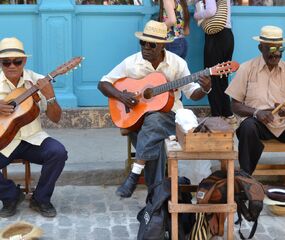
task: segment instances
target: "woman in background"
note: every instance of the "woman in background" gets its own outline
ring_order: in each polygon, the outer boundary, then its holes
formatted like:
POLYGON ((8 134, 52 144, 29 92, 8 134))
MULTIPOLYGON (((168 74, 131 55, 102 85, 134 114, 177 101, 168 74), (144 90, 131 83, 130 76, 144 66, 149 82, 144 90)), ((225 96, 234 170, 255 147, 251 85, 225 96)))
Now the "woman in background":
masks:
POLYGON ((166 49, 172 52, 185 59, 187 54, 187 42, 185 36, 189 35, 189 31, 190 15, 188 10, 188 6, 186 0, 160 0, 159 21, 165 22, 168 28, 168 38, 174 39, 174 41, 166 44, 166 49))
MULTIPOLYGON (((205 33, 204 58, 204 67, 211 67, 219 63, 225 62, 231 60, 234 48, 234 37, 231 28, 231 7, 230 0, 226 0, 228 9, 227 14, 227 20, 224 28, 219 32, 215 34, 210 35, 205 33)), ((221 79, 219 76, 211 76, 212 82, 212 90, 208 94, 208 98, 211 109, 212 116, 220 116, 224 118, 228 123, 232 124, 236 124, 236 119, 232 112, 230 103, 230 99, 228 95, 224 93, 225 90, 228 86, 228 77, 224 75, 221 79)), ((215 15, 217 9, 217 5, 216 0, 200 0, 196 2, 195 7, 194 17, 198 23, 202 21, 215 15), (202 5, 204 7, 197 7, 202 5)))

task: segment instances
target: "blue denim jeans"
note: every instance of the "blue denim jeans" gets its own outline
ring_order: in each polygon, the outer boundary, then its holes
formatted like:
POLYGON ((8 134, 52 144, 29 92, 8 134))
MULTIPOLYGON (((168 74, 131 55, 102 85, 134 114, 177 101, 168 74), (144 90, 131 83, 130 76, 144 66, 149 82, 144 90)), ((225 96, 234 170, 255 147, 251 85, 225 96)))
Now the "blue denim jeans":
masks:
POLYGON ((144 121, 142 127, 136 132, 132 132, 130 135, 133 144, 136 149, 136 160, 145 160, 146 162, 144 171, 145 173, 145 178, 147 186, 149 186, 154 183, 162 180, 165 176, 166 154, 164 144, 164 139, 171 135, 175 135, 175 113, 173 112, 163 113, 165 112, 150 112, 145 115, 144 121))
POLYGON ((170 51, 176 54, 182 58, 185 59, 187 54, 187 50, 188 48, 186 39, 183 37, 184 38, 180 38, 174 39, 174 41, 170 43, 167 43, 166 46, 166 50, 170 51))
MULTIPOLYGON (((25 141, 21 141, 20 145, 16 148, 8 158, 0 153, 0 169, 1 169, 10 164, 11 161, 15 159, 21 159, 28 160, 32 163, 38 164, 42 166, 41 174, 36 188, 34 192, 34 197, 38 202, 45 203, 49 203, 51 197, 54 190, 55 184, 63 169, 67 158, 67 152, 62 144, 56 140, 49 137, 44 140, 40 146, 33 145, 25 141)), ((5 179, 0 171, 0 200, 5 201, 9 201, 14 200, 17 196, 17 188, 15 184, 12 180, 5 179)))

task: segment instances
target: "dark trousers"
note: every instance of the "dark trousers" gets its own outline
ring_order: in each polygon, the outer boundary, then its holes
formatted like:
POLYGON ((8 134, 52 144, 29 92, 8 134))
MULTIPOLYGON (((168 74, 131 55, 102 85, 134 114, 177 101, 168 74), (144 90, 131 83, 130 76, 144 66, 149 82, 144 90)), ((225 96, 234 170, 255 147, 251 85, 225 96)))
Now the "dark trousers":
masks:
POLYGON ((278 138, 271 133, 264 124, 263 124, 256 119, 252 117, 243 121, 239 127, 236 132, 239 141, 238 148, 238 157, 241 170, 242 169, 251 175, 253 173, 260 158, 264 148, 264 146, 261 141, 262 140, 276 139, 281 142, 285 142, 285 132, 282 133, 278 138))
POLYGON ((165 175, 166 157, 166 153, 164 145, 164 139, 171 135, 175 135, 175 114, 172 112, 164 113, 166 112, 150 112, 145 115, 144 122, 141 128, 136 132, 132 132, 130 135, 133 144, 136 149, 136 160, 145 160, 146 162, 144 170, 145 176, 146 185, 149 186, 164 179, 165 175))
MULTIPOLYGON (((33 195, 35 199, 39 202, 44 203, 49 203, 51 197, 54 190, 55 184, 63 169, 67 158, 67 152, 64 147, 61 143, 54 139, 49 137, 50 138, 45 139, 40 146, 33 145, 24 141, 21 142, 19 146, 15 149, 11 155, 7 158, 2 154, 0 152, 0 169, 1 169, 10 164, 11 161, 15 159, 24 159, 36 164, 42 165, 41 174, 36 188, 33 195)), ((9 201, 14 200, 17 196, 17 188, 15 184, 12 180, 8 180, 4 178, 0 171, 0 201, 9 201)))
MULTIPOLYGON (((234 37, 231 29, 225 28, 222 31, 216 34, 210 35, 205 34, 204 57, 204 67, 211 67, 219 63, 222 63, 231 60, 234 48, 234 37)), ((211 76, 212 84, 212 91, 208 94, 208 98, 211 110, 212 116, 221 116, 228 117, 233 114, 231 110, 230 99, 228 95, 224 93, 228 85, 228 77, 223 74, 223 77, 217 76, 211 76)))

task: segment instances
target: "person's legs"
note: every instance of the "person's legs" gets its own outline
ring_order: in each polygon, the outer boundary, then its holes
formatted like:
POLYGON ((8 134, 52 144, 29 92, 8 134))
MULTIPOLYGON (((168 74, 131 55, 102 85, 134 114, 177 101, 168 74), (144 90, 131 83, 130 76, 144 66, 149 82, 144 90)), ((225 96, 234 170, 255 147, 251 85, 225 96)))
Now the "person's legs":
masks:
MULTIPOLYGON (((135 142, 136 154, 136 161, 135 163, 143 165, 145 162, 145 180, 148 186, 152 184, 157 181, 161 180, 164 176, 166 156, 164 151, 164 139, 171 135, 175 134, 175 114, 172 112, 167 113, 159 112, 148 113, 145 117, 144 122, 140 130, 136 133, 131 134, 131 139, 135 142)), ((139 174, 134 172, 132 168, 132 172, 128 176, 122 185, 117 189, 116 194, 122 197, 130 197, 135 189, 139 174)))
MULTIPOLYGON (((13 216, 16 212, 17 207, 24 199, 24 195, 20 189, 21 188, 17 187, 13 181, 8 179, 5 179, 2 173, 0 171, 0 199, 3 203, 3 207, 0 211, 0 217, 8 217, 13 216)), ((2 154, 0 152, 0 169, 2 169, 8 165, 11 161, 12 159, 6 157, 2 154)))
POLYGON ((266 128, 266 126, 261 123, 254 118, 248 118, 242 122, 240 126, 236 132, 239 142, 238 147, 238 157, 241 170, 242 169, 251 175, 253 173, 263 151, 264 147, 261 141, 262 140, 274 139, 274 135, 266 128))
MULTIPOLYGON (((205 34, 204 57, 204 67, 212 67, 219 63, 222 63, 231 60, 233 52, 234 46, 234 38, 231 29, 226 28, 220 32, 216 34, 210 35, 205 34)), ((224 93, 228 85, 228 77, 224 75, 221 79, 220 76, 211 76, 212 82, 212 91, 208 94, 208 98, 211 109, 212 116, 220 116, 229 117, 233 115, 231 108, 230 99, 228 95, 224 93)))
POLYGON ((165 49, 176 54, 182 58, 185 59, 187 54, 187 42, 185 38, 175 38, 173 42, 169 43, 167 43, 165 49))
POLYGON ((67 159, 67 152, 64 147, 61 143, 54 139, 49 137, 43 141, 41 145, 39 146, 32 145, 28 143, 24 143, 26 148, 23 152, 21 156, 22 159, 28 160, 32 163, 38 164, 42 166, 41 174, 36 188, 33 194, 30 204, 31 208, 32 208, 38 211, 44 216, 48 217, 52 217, 56 215, 56 211, 50 202, 51 197, 55 187, 56 182, 62 171, 64 166, 67 159))

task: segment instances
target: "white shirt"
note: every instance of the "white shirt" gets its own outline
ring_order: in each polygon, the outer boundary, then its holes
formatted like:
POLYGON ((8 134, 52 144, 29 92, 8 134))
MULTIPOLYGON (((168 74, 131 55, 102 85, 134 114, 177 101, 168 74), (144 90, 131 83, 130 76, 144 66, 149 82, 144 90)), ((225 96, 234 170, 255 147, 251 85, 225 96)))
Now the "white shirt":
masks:
MULTIPOLYGON (((10 155, 16 148, 20 143, 23 140, 30 143, 34 145, 40 145, 43 141, 45 139, 49 136, 47 133, 42 130, 41 123, 39 115, 35 120, 28 124, 22 127, 18 132, 15 137, 10 144, 0 151, 4 156, 9 157, 10 155)), ((4 99, 7 95, 17 88, 24 87, 28 89, 29 88, 36 83, 38 79, 44 78, 44 76, 36 73, 30 70, 23 69, 23 76, 16 87, 8 80, 4 74, 4 71, 0 72, 0 100, 4 99)), ((39 91, 38 93, 41 99, 42 100, 38 103, 41 110, 44 111, 47 109, 47 103, 45 98, 39 91)))
MULTIPOLYGON (((139 80, 143 78, 149 74, 154 72, 158 72, 163 73, 168 81, 173 81, 189 75, 190 73, 186 61, 175 54, 166 50, 165 51, 165 57, 163 61, 159 65, 155 70, 152 65, 149 61, 143 59, 141 52, 132 55, 125 59, 110 72, 106 75, 102 77, 101 81, 105 81, 109 82, 113 84, 117 80, 122 78, 127 77, 139 80)), ((180 100, 182 90, 186 97, 190 98, 193 92, 201 86, 197 83, 190 83, 180 88, 174 92, 175 97, 174 104, 171 110, 175 112, 179 109, 183 108, 183 104, 180 100)))

